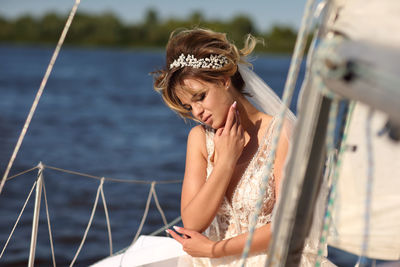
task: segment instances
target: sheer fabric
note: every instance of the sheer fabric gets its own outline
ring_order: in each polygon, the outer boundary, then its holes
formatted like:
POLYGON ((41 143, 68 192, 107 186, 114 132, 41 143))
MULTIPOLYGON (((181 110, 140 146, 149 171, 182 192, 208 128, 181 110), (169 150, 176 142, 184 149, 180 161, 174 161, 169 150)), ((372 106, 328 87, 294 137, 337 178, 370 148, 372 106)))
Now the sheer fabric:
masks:
MULTIPOLYGON (((205 235, 212 240, 216 241, 230 238, 249 231, 249 223, 255 208, 258 197, 259 189, 262 183, 262 176, 266 161, 269 156, 271 139, 275 124, 275 118, 272 119, 268 127, 256 152, 246 168, 233 193, 231 202, 225 197, 221 206, 217 214, 209 228, 205 231, 205 235)), ((263 201, 263 208, 257 222, 257 228, 271 222, 272 211, 276 201, 275 188, 275 180, 273 175, 271 175, 265 197, 263 201)), ((241 255, 232 256, 213 259, 199 258, 193 258, 193 262, 194 266, 238 266, 240 261, 241 255)), ((207 179, 212 172, 213 166, 211 158, 214 152, 214 131, 206 127, 206 141, 208 157, 207 172, 207 179)), ((252 253, 246 262, 246 266, 263 266, 266 259, 266 253, 252 253)))
MULTIPOLYGON (((282 105, 282 101, 270 87, 265 83, 263 79, 258 76, 254 71, 247 66, 243 64, 238 64, 238 69, 245 83, 245 91, 251 95, 248 99, 257 109, 269 115, 274 116, 278 115, 279 112, 282 105)), ((295 115, 286 107, 285 111, 283 132, 285 133, 285 137, 290 141, 290 139, 294 126, 296 119, 295 115)))
MULTIPOLYGON (((250 220, 254 211, 263 177, 263 169, 266 168, 265 163, 270 155, 271 141, 276 122, 275 116, 271 121, 269 126, 256 152, 247 167, 236 187, 233 194, 231 204, 226 197, 225 197, 215 218, 204 234, 209 238, 214 241, 227 239, 249 231, 250 224, 250 220)), ((263 201, 263 205, 261 213, 258 218, 256 228, 260 227, 271 222, 273 209, 276 203, 275 186, 275 179, 273 174, 271 174, 266 192, 263 201)), ((239 266, 241 255, 237 255, 213 259, 205 258, 192 258, 192 262, 188 264, 188 255, 185 259, 186 263, 180 266, 213 266, 224 267, 239 266)), ((300 266, 305 267, 310 267, 315 266, 318 246, 318 237, 313 235, 313 238, 307 240, 303 252, 300 266)), ((208 156, 207 171, 207 179, 213 170, 213 165, 211 158, 214 152, 214 131, 206 127, 206 143, 208 156)), ((246 262, 246 266, 264 266, 267 258, 266 252, 250 254, 246 262)), ((320 266, 335 266, 324 258, 320 266)), ((313 225, 312 233, 319 230, 320 222, 313 225)))
MULTIPOLYGON (((254 155, 237 185, 232 196, 232 203, 225 197, 218 212, 212 223, 204 234, 212 240, 216 241, 230 238, 249 231, 250 221, 256 205, 260 187, 262 183, 264 169, 271 151, 271 140, 274 135, 277 115, 282 103, 278 96, 272 90, 261 78, 245 65, 239 64, 239 70, 245 82, 245 90, 252 95, 248 98, 259 110, 274 117, 273 118, 265 133, 256 153, 254 155)), ((306 241, 301 260, 300 266, 308 267, 315 266, 318 246, 319 230, 321 226, 323 215, 323 210, 317 209, 314 221, 310 236, 306 241)), ((257 221, 256 228, 260 227, 271 222, 273 209, 277 200, 275 194, 275 179, 272 168, 263 202, 263 205, 261 213, 257 221)), ((213 259, 205 258, 192 258, 192 266, 239 266, 241 255, 213 259)), ((207 180, 213 168, 211 158, 214 152, 214 131, 206 127, 206 143, 208 156, 207 171, 207 180)), ((286 137, 289 143, 296 119, 293 113, 287 109, 284 119, 283 132, 280 137, 286 137)), ((267 256, 266 252, 264 253, 250 254, 246 262, 246 266, 264 266, 267 256)), ((324 258, 320 266, 336 266, 324 258)), ((323 202, 325 192, 319 195, 319 203, 323 202)), ((317 207, 323 207, 321 204, 317 207)))

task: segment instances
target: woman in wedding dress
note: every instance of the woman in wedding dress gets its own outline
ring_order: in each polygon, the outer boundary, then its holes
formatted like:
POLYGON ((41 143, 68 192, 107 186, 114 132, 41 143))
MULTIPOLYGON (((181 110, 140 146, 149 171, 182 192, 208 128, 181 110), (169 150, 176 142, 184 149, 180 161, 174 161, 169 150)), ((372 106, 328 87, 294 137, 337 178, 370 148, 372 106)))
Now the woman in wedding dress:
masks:
MULTIPOLYGON (((250 220, 255 209, 264 169, 271 150, 271 138, 275 130, 276 121, 275 117, 281 101, 266 84, 249 68, 246 58, 256 46, 256 41, 252 36, 248 37, 242 50, 238 50, 236 46, 228 41, 225 34, 203 29, 193 29, 173 33, 168 43, 166 51, 166 68, 155 73, 154 87, 161 93, 166 104, 184 118, 190 118, 200 123, 191 130, 188 137, 185 173, 181 197, 181 214, 184 228, 174 227, 175 231, 167 230, 170 235, 182 245, 183 250, 191 255, 180 260, 180 266, 232 266, 238 263, 248 235, 250 220), (265 92, 268 100, 261 99, 265 92)), ((291 129, 295 120, 294 115, 288 111, 278 145, 273 168, 270 175, 261 213, 258 218, 247 266, 263 266, 267 256, 266 252, 270 241, 272 212, 280 193, 279 187, 283 176, 283 168, 288 151, 291 129)), ((301 266, 313 266, 312 262, 304 255, 301 266)))

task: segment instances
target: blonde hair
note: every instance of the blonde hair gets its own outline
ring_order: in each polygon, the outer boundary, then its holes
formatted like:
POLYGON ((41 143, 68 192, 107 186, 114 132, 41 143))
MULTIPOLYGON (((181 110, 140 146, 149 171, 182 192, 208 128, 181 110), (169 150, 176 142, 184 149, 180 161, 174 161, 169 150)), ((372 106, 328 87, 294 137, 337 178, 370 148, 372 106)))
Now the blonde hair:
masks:
POLYGON ((209 82, 220 82, 226 77, 230 77, 233 87, 244 95, 244 82, 238 70, 238 64, 243 63, 247 64, 245 57, 249 55, 255 48, 257 41, 250 33, 245 40, 243 49, 239 50, 234 44, 228 41, 225 33, 220 33, 205 29, 196 28, 189 30, 178 30, 171 33, 166 49, 166 64, 165 68, 152 73, 154 77, 154 89, 162 94, 163 100, 171 109, 175 111, 183 118, 192 118, 191 113, 181 105, 182 104, 176 94, 176 86, 183 86, 184 79, 193 78, 209 82), (181 54, 188 55, 192 55, 196 58, 206 58, 212 55, 223 55, 229 62, 218 69, 208 68, 195 68, 191 67, 175 68, 170 69, 170 65, 174 60, 178 59, 181 54))

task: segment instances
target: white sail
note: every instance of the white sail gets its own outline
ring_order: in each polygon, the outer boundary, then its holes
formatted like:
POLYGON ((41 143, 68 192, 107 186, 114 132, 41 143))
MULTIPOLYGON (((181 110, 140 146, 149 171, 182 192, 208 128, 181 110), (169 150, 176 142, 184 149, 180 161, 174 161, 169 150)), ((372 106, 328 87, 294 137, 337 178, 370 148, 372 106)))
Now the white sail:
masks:
MULTIPOLYGON (((388 117, 383 113, 376 111, 371 120, 373 156, 373 174, 372 193, 367 250, 366 256, 373 258, 392 260, 400 259, 400 142, 395 142, 386 135, 378 136, 376 132, 381 131, 388 117)), ((330 245, 355 254, 361 254, 364 233, 367 180, 368 161, 367 156, 367 142, 365 126, 369 107, 358 103, 354 110, 352 121, 349 130, 347 144, 356 150, 349 149, 344 153, 337 190, 337 196, 332 235, 329 241, 330 245)))
POLYGON ((336 0, 335 4, 338 10, 338 16, 333 19, 332 20, 330 28, 335 31, 343 34, 351 40, 367 42, 371 42, 387 46, 395 47, 399 48, 400 44, 399 24, 400 22, 400 1, 396 0, 336 0))
MULTIPOLYGON (((372 0, 368 1, 356 0, 337 0, 335 3, 339 11, 328 27, 331 30, 344 36, 346 41, 338 55, 343 62, 353 62, 368 67, 375 76, 367 75, 359 75, 349 82, 334 83, 334 79, 327 80, 327 86, 342 86, 344 95, 351 95, 352 99, 371 102, 369 92, 374 92, 375 103, 374 107, 388 112, 398 109, 400 99, 394 99, 389 96, 397 93, 400 85, 394 78, 399 78, 400 46, 400 1, 394 0, 372 0), (386 109, 382 103, 382 99, 386 99, 386 105, 393 107, 386 109), (398 105, 392 105, 394 100, 398 105)), ((386 135, 376 135, 386 124, 388 117, 386 113, 376 110, 371 120, 373 159, 373 176, 369 223, 368 238, 366 256, 379 259, 394 260, 400 260, 400 142, 395 142, 386 135)), ((355 147, 355 151, 349 149, 344 152, 338 184, 335 210, 333 216, 332 234, 329 239, 330 245, 355 254, 361 254, 363 246, 366 217, 366 208, 367 174, 369 165, 367 157, 366 118, 370 108, 358 101, 354 110, 348 134, 347 145, 355 147)), ((398 122, 398 112, 392 112, 392 116, 398 122)))

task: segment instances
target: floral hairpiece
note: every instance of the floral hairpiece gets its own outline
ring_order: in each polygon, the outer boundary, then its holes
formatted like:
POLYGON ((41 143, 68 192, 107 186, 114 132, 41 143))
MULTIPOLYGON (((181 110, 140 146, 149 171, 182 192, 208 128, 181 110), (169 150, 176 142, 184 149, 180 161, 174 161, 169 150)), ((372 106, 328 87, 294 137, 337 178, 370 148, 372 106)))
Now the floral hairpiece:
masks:
POLYGON ((203 58, 199 59, 195 58, 194 56, 189 54, 185 57, 186 56, 182 53, 179 57, 179 58, 174 60, 170 65, 170 69, 177 67, 183 68, 183 67, 187 66, 195 68, 200 68, 217 69, 221 68, 226 64, 228 63, 228 59, 225 56, 221 55, 210 55, 210 57, 203 58))

